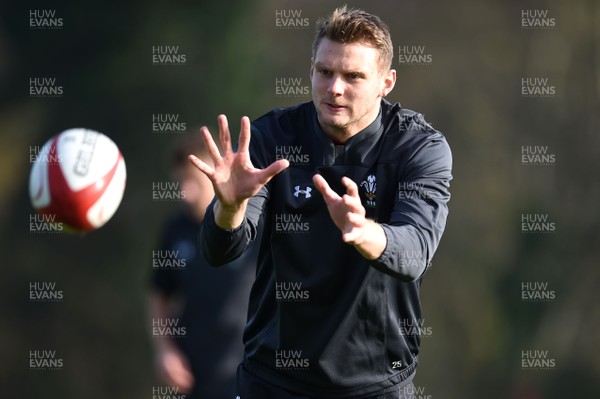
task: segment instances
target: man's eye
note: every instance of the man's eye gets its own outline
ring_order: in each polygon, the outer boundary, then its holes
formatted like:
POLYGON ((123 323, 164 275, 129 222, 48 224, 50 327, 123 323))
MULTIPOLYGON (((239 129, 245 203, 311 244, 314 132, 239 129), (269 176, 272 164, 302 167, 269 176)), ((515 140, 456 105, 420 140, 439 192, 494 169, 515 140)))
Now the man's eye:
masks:
POLYGON ((324 76, 331 76, 331 71, 325 70, 321 70, 318 72, 324 76))
POLYGON ((356 80, 360 78, 361 77, 357 74, 348 74, 347 76, 349 80, 356 80))

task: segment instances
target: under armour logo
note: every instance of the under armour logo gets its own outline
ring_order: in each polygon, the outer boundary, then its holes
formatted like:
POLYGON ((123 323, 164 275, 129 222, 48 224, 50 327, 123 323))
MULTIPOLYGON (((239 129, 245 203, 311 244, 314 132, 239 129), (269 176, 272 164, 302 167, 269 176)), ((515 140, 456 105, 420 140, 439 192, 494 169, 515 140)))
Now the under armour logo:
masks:
POLYGON ((307 186, 305 190, 303 190, 299 187, 301 186, 295 186, 295 190, 294 195, 295 197, 299 197, 300 194, 304 194, 305 198, 310 198, 312 189, 311 187, 307 186))

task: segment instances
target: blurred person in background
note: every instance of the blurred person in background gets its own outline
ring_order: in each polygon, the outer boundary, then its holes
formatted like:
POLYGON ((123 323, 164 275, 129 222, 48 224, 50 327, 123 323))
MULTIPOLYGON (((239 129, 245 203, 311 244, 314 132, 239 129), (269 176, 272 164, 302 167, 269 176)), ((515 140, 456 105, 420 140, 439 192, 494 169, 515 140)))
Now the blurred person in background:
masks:
POLYGON ((173 156, 174 172, 184 203, 183 207, 165 223, 160 244, 160 252, 176 254, 178 261, 185 258, 185 262, 166 262, 164 267, 153 266, 148 304, 153 327, 152 339, 157 377, 164 383, 178 389, 178 393, 190 398, 230 399, 234 397, 236 368, 243 356, 242 336, 246 318, 249 293, 254 277, 255 268, 251 253, 218 270, 206 264, 196 249, 198 231, 207 207, 215 194, 210 180, 187 161, 187 155, 191 152, 207 162, 211 162, 201 138, 196 135, 187 135, 178 141, 173 156), (166 320, 176 320, 178 328, 170 329, 166 320), (156 324, 162 327, 158 334, 154 334, 156 324))

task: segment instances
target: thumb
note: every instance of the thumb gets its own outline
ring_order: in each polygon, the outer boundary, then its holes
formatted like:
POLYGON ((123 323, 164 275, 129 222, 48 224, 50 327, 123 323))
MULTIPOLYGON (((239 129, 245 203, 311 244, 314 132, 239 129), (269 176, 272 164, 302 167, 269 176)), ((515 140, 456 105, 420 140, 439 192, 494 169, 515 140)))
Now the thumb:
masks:
POLYGON ((289 167, 289 161, 285 159, 281 159, 273 163, 266 168, 261 171, 259 180, 263 185, 269 182, 274 176, 278 174, 282 171, 289 167))

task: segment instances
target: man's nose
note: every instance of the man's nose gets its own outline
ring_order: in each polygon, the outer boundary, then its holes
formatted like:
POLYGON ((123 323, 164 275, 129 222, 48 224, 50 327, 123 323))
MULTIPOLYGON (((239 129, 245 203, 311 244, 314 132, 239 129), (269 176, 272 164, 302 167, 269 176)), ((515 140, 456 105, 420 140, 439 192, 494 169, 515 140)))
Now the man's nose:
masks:
POLYGON ((331 80, 331 81, 328 88, 328 93, 332 95, 337 96, 344 94, 345 84, 341 78, 339 77, 334 76, 331 80))

